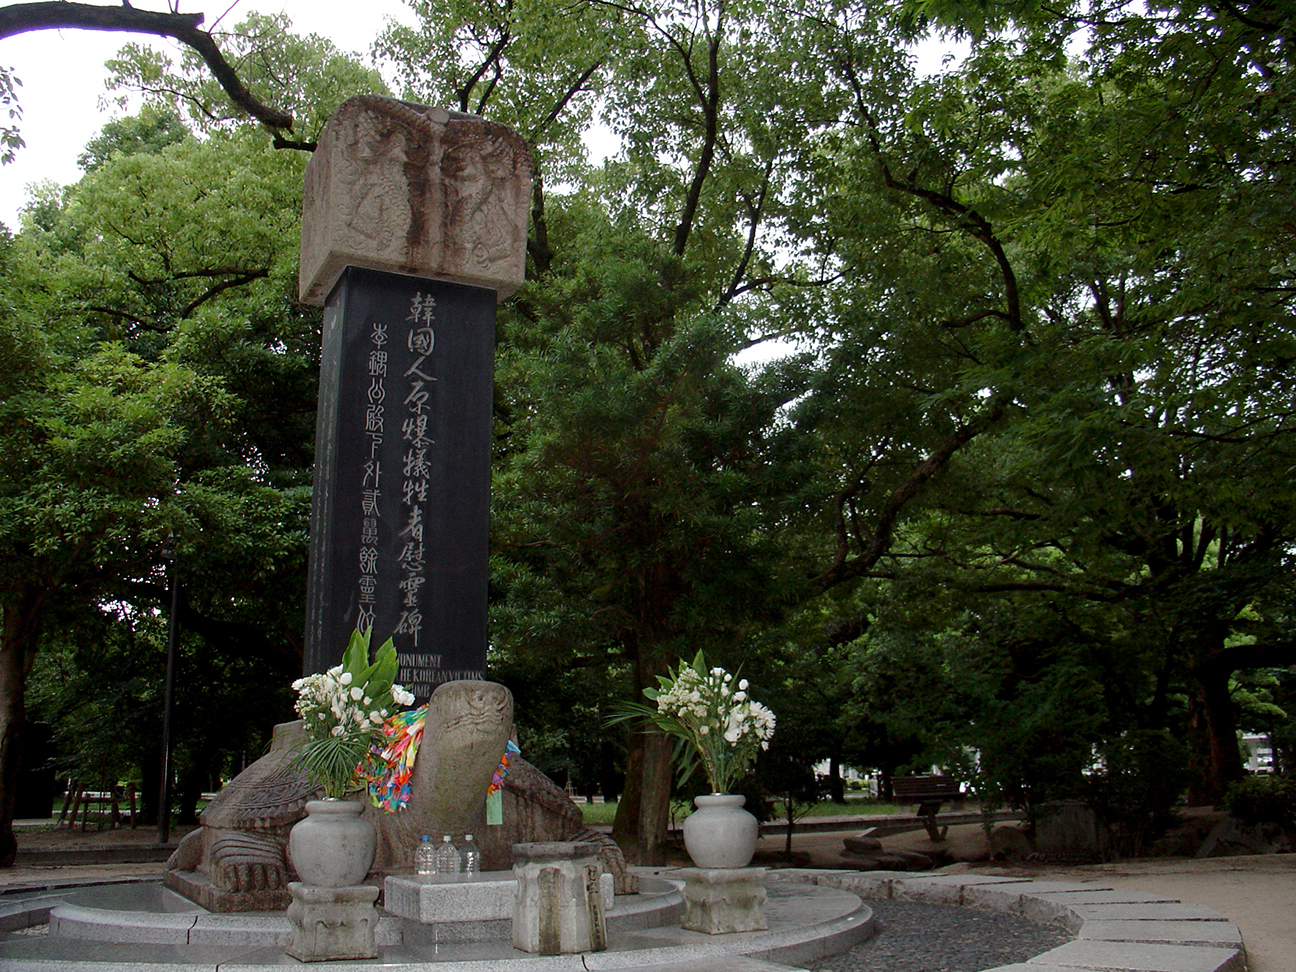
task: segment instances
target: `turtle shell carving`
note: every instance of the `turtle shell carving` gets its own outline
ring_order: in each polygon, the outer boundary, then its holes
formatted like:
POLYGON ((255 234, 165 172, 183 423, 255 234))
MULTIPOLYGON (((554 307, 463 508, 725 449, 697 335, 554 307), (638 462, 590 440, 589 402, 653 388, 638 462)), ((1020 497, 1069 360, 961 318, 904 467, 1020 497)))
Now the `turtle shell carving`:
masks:
POLYGON ((299 722, 293 732, 291 728, 276 732, 272 749, 237 776, 240 785, 223 787, 199 816, 202 826, 222 830, 281 830, 306 817, 305 804, 313 795, 306 774, 295 764, 295 750, 302 736, 299 722))

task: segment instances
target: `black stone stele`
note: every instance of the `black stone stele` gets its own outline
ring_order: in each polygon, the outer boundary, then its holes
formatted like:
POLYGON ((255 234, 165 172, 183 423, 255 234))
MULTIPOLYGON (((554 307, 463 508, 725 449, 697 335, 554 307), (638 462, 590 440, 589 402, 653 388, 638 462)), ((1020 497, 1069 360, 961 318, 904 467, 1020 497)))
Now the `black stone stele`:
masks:
POLYGON ((392 636, 400 663, 398 680, 422 701, 442 682, 485 675, 491 423, 496 292, 488 289, 348 267, 327 299, 324 313, 306 616, 305 673, 321 672, 338 663, 352 630, 373 625, 373 648, 392 636))

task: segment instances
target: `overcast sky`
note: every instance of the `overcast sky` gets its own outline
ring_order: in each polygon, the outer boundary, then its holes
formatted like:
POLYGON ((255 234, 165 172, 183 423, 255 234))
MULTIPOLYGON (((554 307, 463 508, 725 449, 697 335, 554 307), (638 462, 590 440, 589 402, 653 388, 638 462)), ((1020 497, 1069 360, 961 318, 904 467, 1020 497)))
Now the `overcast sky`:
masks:
MULTIPOLYGON (((106 121, 122 113, 117 109, 100 105, 106 93, 104 62, 128 42, 146 40, 144 35, 78 30, 29 32, 0 40, 0 65, 11 68, 22 84, 18 94, 23 113, 20 128, 27 147, 20 149, 14 162, 0 167, 0 222, 14 230, 18 228, 17 212, 27 199, 26 185, 48 179, 64 184, 76 181, 81 176, 75 159, 106 121)), ((298 33, 319 33, 331 38, 340 49, 365 53, 389 17, 411 23, 413 19, 402 0, 236 0, 220 22, 231 27, 251 11, 287 13, 298 33)), ((198 0, 182 0, 181 9, 208 13, 208 26, 230 4, 230 0, 217 0, 212 6, 198 0)), ((133 7, 166 10, 164 0, 134 0, 133 7)))
MULTIPOLYGON (((27 186, 47 179, 66 185, 81 177, 75 159, 105 122, 124 113, 114 106, 105 105, 105 62, 128 42, 149 40, 143 35, 80 30, 30 32, 0 40, 0 64, 10 68, 22 84, 18 94, 24 116, 19 125, 27 147, 20 149, 14 162, 0 167, 0 222, 13 230, 18 230, 18 211, 28 198, 27 186)), ((199 0, 180 0, 182 10, 201 9, 208 14, 207 25, 219 17, 222 25, 233 26, 250 11, 287 12, 297 33, 317 33, 329 37, 341 49, 368 56, 369 47, 389 18, 412 24, 415 20, 402 0, 236 0, 223 15, 219 12, 232 0, 219 0, 211 8, 199 0)), ((948 45, 937 42, 920 51, 920 63, 935 71, 948 45)), ((137 8, 166 10, 165 0, 134 0, 137 8)), ((169 45, 179 58, 180 44, 157 39, 158 45, 169 45)))

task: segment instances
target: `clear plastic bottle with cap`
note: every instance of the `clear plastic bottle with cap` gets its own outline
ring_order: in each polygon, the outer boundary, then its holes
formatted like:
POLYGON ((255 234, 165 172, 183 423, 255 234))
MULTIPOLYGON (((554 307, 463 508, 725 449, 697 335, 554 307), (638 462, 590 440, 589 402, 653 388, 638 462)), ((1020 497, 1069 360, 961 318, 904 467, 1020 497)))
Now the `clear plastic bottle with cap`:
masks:
POLYGON ((480 873, 481 867, 481 859, 480 850, 474 839, 472 834, 466 834, 464 842, 460 850, 462 861, 462 870, 467 875, 476 875, 480 873))
POLYGON ((452 842, 451 835, 444 835, 441 844, 436 848, 435 863, 435 870, 437 874, 455 874, 462 872, 462 858, 452 842))
POLYGON ((436 846, 430 840, 430 835, 423 835, 416 846, 415 855, 415 873, 419 875, 428 875, 436 873, 436 865, 435 856, 436 846))

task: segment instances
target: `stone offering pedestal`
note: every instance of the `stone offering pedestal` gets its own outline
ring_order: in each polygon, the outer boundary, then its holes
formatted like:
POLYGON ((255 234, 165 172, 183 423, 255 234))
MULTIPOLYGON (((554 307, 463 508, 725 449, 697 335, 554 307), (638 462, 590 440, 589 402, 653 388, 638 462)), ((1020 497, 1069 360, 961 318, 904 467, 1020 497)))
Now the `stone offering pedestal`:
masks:
POLYGON ((580 842, 519 843, 513 847, 517 885, 513 916, 513 946, 519 950, 546 955, 569 954, 605 950, 607 946, 605 917, 600 892, 602 869, 596 844, 580 842))
POLYGON ((378 954, 375 938, 378 915, 374 904, 379 894, 379 888, 368 885, 328 888, 293 882, 288 885, 292 900, 286 912, 292 928, 292 938, 285 950, 288 955, 303 962, 347 959, 377 958, 378 954))
MULTIPOLYGON (((494 922, 511 922, 518 888, 517 878, 512 871, 491 871, 473 875, 388 875, 385 880, 385 910, 393 915, 427 925, 453 926, 444 928, 450 935, 440 935, 443 941, 476 940, 484 936, 459 937, 458 933, 474 924, 494 922)), ((615 907, 614 882, 612 875, 605 873, 600 877, 600 894, 605 915, 615 907)))
POLYGON ((767 894, 764 885, 766 868, 732 868, 718 869, 686 868, 677 872, 684 880, 683 896, 685 909, 681 928, 712 934, 721 934, 764 930, 769 928, 763 912, 767 894))

